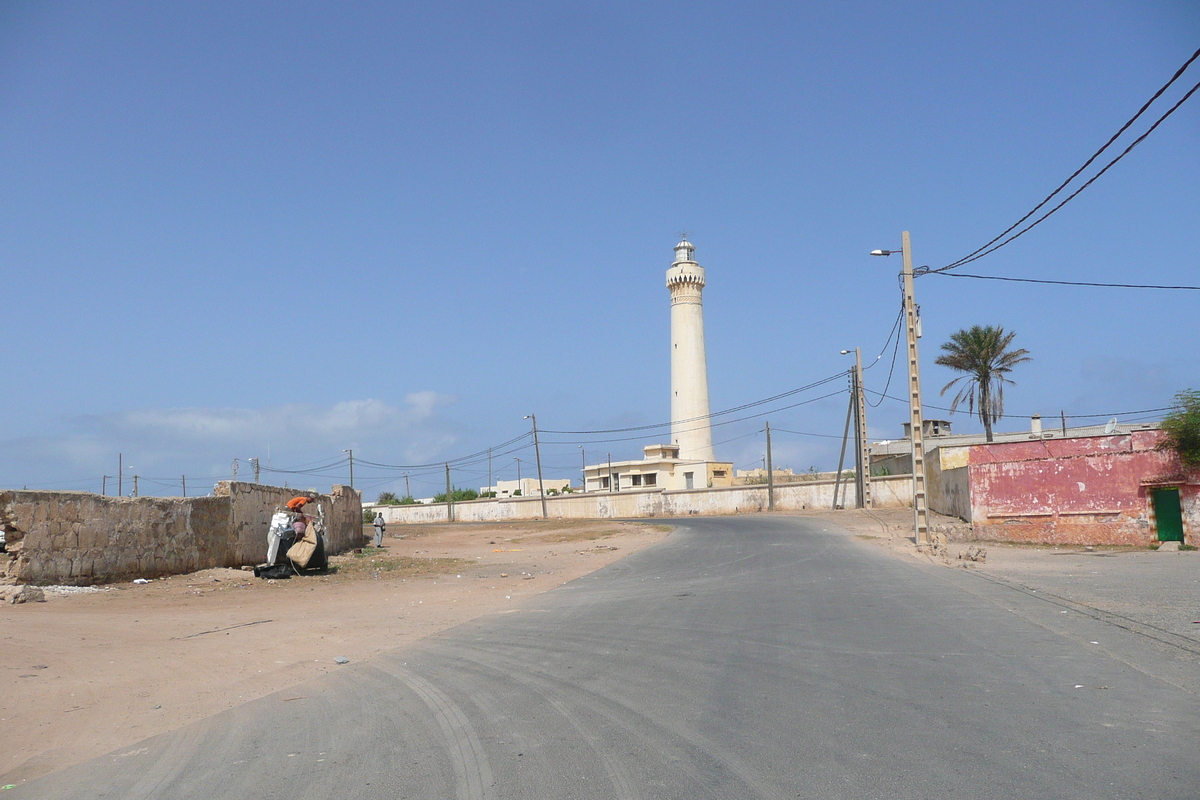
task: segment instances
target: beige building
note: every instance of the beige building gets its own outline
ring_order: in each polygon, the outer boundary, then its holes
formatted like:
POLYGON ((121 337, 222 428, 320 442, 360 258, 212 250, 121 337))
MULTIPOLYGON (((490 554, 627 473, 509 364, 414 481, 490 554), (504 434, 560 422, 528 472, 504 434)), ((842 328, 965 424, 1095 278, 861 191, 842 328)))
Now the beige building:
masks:
POLYGON ((642 489, 657 489, 678 490, 732 486, 733 464, 725 462, 688 460, 679 458, 680 448, 673 444, 656 444, 645 447, 643 460, 605 462, 585 468, 585 491, 628 491, 642 489))

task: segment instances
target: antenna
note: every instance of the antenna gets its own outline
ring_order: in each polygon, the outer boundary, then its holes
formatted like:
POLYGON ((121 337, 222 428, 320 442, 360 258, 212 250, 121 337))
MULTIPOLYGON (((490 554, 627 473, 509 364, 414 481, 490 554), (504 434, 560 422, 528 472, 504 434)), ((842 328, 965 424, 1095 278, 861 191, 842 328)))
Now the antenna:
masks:
POLYGON ((1105 435, 1110 435, 1114 433, 1117 425, 1117 418, 1113 417, 1106 425, 1105 430, 1105 435))
POLYGON ((688 231, 685 229, 680 231, 679 235, 682 241, 688 241, 689 235, 688 231))

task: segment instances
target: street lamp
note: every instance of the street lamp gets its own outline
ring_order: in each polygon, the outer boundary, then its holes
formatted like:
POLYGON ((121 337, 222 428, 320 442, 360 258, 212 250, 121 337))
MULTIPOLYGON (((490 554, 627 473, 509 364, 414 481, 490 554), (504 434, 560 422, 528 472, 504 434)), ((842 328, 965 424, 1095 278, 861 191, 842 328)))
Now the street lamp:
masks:
POLYGON ((901 251, 889 250, 871 250, 871 256, 887 256, 899 252, 903 257, 902 277, 903 281, 909 379, 908 393, 910 408, 909 424, 912 460, 914 527, 918 550, 925 551, 930 547, 925 486, 924 450, 923 441, 923 415, 921 397, 917 340, 918 336, 918 322, 913 287, 913 273, 910 235, 907 230, 902 235, 902 247, 901 251))

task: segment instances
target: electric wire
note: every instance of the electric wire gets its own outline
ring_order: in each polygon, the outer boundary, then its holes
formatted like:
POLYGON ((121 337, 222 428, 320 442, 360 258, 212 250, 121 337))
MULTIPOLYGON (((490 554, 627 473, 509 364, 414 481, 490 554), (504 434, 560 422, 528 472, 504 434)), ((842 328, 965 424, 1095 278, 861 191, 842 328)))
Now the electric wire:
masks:
POLYGON ((1197 49, 1163 86, 1098 150, 1080 167, 1051 193, 1020 219, 990 241, 966 256, 933 272, 940 272, 953 269, 985 256, 1014 240, 1047 218, 1089 186, 1139 144, 1195 92, 1200 86, 1200 82, 1190 90, 1164 114, 1144 133, 1082 186, 1036 221, 1004 241, 999 241, 1030 218, 1061 192, 1102 154, 1144 114, 1149 108, 1200 56, 1200 49, 1197 49))
MULTIPOLYGON (((1055 415, 1069 419, 1093 419, 1152 414, 1159 412, 1170 411, 1176 408, 1176 406, 1168 406, 1166 407, 1120 412, 1088 414, 1055 415)), ((1029 419, 1033 415, 1021 414, 1001 414, 993 418, 998 419, 1029 419)), ((908 403, 906 399, 880 393, 870 389, 866 391, 897 402, 908 403)), ((955 413, 952 409, 922 402, 922 407, 924 408, 955 413)), ((1053 415, 1045 418, 1052 419, 1053 415)))
POLYGON ((1177 290, 1200 290, 1200 286, 1180 285, 1154 285, 1064 281, 1056 280, 1021 278, 1002 276, 992 276, 936 271, 932 271, 927 274, 935 274, 947 277, 960 278, 967 278, 1028 283, 1111 288, 1144 289, 1177 290))
POLYGON ((679 424, 684 424, 714 418, 770 403, 823 385, 846 375, 849 371, 842 371, 818 381, 766 398, 705 415, 689 418, 654 424, 613 429, 591 430, 567 430, 539 429, 539 433, 562 435, 596 435, 612 433, 622 433, 668 427, 679 424))

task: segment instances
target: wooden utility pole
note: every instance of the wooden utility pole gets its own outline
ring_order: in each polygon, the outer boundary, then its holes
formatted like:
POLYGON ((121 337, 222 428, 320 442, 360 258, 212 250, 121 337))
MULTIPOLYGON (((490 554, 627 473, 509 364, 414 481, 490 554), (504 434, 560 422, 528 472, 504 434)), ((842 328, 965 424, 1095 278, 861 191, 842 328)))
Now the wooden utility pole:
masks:
POLYGON ((448 462, 445 465, 446 489, 447 519, 448 522, 453 522, 453 510, 450 468, 448 462))
POLYGON ((118 497, 123 497, 123 454, 119 454, 118 486, 118 497))
POLYGON ((409 475, 405 473, 404 477, 406 484, 406 497, 412 498, 410 487, 409 480, 409 475))
POLYGON ((105 475, 102 478, 102 496, 106 496, 106 492, 107 480, 109 476, 105 475))
POLYGON ((186 484, 186 475, 181 475, 181 481, 182 493, 183 497, 187 497, 186 484))
POLYGON ((766 463, 767 475, 768 497, 768 511, 775 511, 773 468, 771 440, 771 434, 769 422, 766 422, 765 430, 766 432, 766 463))
MULTIPOLYGON (((354 489, 354 474, 353 467, 354 461, 352 449, 347 449, 342 452, 347 453, 349 458, 349 478, 350 488, 354 489)), ((256 483, 257 481, 257 463, 256 465, 256 483)))
POLYGON ((135 473, 133 476, 133 486, 132 497, 138 497, 138 480, 139 476, 135 473))

